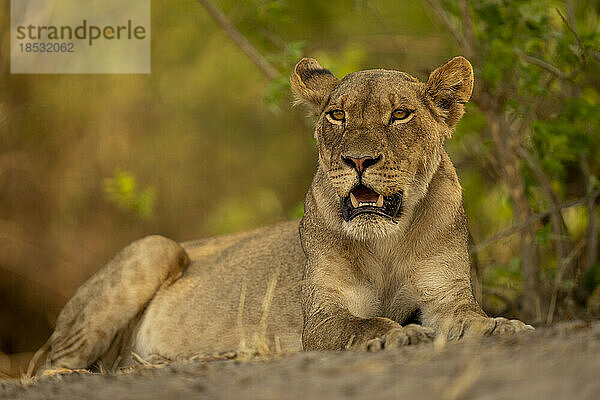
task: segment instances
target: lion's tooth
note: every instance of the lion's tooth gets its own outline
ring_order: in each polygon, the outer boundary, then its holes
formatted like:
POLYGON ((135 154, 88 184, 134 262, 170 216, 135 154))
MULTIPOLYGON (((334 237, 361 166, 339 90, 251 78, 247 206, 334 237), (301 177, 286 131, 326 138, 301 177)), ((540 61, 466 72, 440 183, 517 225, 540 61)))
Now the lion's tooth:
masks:
POLYGON ((383 195, 380 194, 376 204, 377 207, 383 207, 384 202, 384 198, 383 195))
POLYGON ((358 208, 359 207, 359 203, 355 196, 351 193, 350 194, 350 198, 352 205, 354 208, 358 208))

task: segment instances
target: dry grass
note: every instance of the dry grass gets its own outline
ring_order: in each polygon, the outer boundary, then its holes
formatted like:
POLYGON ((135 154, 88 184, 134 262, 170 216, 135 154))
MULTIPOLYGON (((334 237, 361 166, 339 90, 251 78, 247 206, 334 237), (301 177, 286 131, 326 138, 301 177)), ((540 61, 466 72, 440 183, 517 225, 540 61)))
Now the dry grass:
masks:
MULTIPOLYGON (((261 319, 259 326, 259 332, 255 333, 253 342, 255 351, 260 355, 272 354, 273 350, 269 348, 269 344, 267 336, 267 322, 269 313, 274 296, 280 272, 281 270, 277 269, 270 280, 263 298, 261 319)), ((273 341, 277 343, 277 338, 273 341)))

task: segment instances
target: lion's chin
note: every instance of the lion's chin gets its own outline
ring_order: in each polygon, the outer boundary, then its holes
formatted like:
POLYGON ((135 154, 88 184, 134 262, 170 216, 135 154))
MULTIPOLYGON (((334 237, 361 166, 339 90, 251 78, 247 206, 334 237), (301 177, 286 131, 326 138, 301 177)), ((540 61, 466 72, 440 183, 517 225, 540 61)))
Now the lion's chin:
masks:
POLYGON ((399 229, 398 224, 393 221, 390 217, 372 213, 362 213, 357 215, 349 221, 342 221, 342 226, 345 234, 354 239, 363 241, 367 241, 375 239, 382 239, 395 233, 399 229))

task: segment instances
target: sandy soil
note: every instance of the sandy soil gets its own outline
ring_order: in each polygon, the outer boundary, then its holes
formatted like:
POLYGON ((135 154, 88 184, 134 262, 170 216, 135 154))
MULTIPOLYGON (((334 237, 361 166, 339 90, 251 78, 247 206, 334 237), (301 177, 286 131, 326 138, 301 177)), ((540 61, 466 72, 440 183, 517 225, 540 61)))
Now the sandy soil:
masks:
POLYGON ((335 399, 468 399, 600 399, 600 321, 562 323, 530 333, 508 338, 486 338, 480 341, 447 344, 443 346, 419 345, 382 353, 303 353, 282 355, 265 359, 175 363, 161 368, 141 367, 131 371, 114 374, 75 374, 40 379, 34 384, 22 385, 17 382, 0 382, 0 399, 44 399, 48 398, 123 399, 185 399, 189 398, 232 399, 291 399, 312 398, 335 399))

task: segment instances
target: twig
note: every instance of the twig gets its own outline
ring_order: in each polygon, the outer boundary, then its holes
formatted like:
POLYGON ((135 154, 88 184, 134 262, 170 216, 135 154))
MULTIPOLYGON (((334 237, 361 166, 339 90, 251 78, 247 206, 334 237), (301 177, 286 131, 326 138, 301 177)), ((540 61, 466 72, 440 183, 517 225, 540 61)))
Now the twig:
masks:
POLYGON ((538 221, 551 215, 552 214, 564 209, 585 204, 592 199, 596 199, 600 194, 600 189, 597 189, 587 196, 574 201, 562 204, 557 207, 554 207, 544 212, 532 215, 520 223, 507 228, 484 240, 470 249, 471 253, 478 252, 497 241, 510 236, 533 224, 537 223, 538 221))
POLYGON ((567 267, 575 258, 581 251, 585 244, 585 238, 583 238, 572 250, 567 257, 560 261, 562 261, 557 267, 557 273, 555 277, 551 300, 547 316, 546 322, 547 326, 551 324, 553 320, 553 316, 555 311, 559 288, 563 276, 566 271, 567 267))
POLYGON ((585 65, 587 61, 586 57, 586 53, 585 49, 582 44, 579 36, 576 30, 570 22, 569 22, 558 8, 555 9, 565 24, 572 33, 576 40, 578 46, 580 50, 580 56, 582 60, 582 63, 585 65))
POLYGON ((433 11, 445 26, 457 42, 463 51, 467 50, 468 46, 465 39, 452 23, 450 19, 445 11, 441 5, 435 0, 425 0, 429 5, 433 11))
MULTIPOLYGON (((595 198, 589 198, 587 204, 588 220, 588 224, 586 236, 587 236, 587 244, 585 262, 583 270, 586 272, 590 270, 596 262, 598 255, 598 218, 596 212, 595 198)), ((586 191, 590 192, 593 187, 591 179, 591 173, 589 168, 589 164, 585 156, 580 156, 580 164, 586 183, 586 191)))
POLYGON ((545 70, 562 79, 570 79, 571 75, 565 73, 558 68, 548 62, 532 56, 524 54, 522 54, 521 57, 524 61, 537 66, 545 70))
POLYGON ((461 0, 459 4, 461 12, 463 32, 466 46, 465 51, 467 57, 472 58, 476 56, 476 41, 473 26, 471 14, 469 8, 468 0, 461 0))
MULTIPOLYGON (((541 165, 541 162, 534 147, 531 153, 522 147, 518 147, 517 152, 526 163, 532 171, 551 207, 556 208, 559 204, 559 198, 552 187, 551 179, 546 174, 541 165)), ((552 231, 554 236, 553 240, 556 251, 556 259, 558 263, 566 257, 567 253, 572 246, 567 227, 560 210, 550 215, 552 231)))
POLYGON ((213 2, 209 0, 198 0, 204 7, 211 16, 221 27, 234 43, 243 51, 268 79, 273 80, 279 78, 280 74, 236 28, 213 2))

